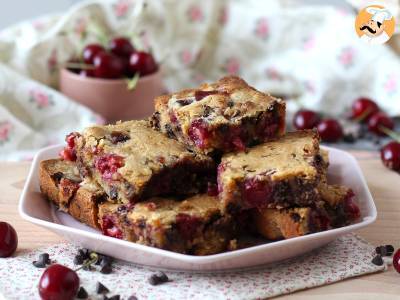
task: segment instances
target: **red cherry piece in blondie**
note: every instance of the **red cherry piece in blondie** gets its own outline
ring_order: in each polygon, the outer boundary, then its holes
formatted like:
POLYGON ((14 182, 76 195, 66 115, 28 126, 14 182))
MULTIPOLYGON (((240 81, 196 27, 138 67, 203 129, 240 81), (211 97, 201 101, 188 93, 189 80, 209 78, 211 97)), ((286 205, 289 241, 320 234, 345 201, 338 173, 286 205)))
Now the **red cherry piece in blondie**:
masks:
POLYGON ((122 233, 121 229, 119 229, 114 220, 113 217, 109 216, 104 216, 102 220, 102 228, 103 234, 108 236, 120 239, 122 239, 122 233))
POLYGON ((204 120, 200 119, 198 119, 193 121, 189 129, 189 135, 190 139, 194 142, 196 146, 203 149, 207 147, 207 140, 210 135, 206 124, 204 120))
POLYGON ((188 214, 181 213, 176 216, 176 221, 177 227, 180 233, 185 239, 190 240, 192 239, 198 228, 201 223, 201 221, 198 217, 189 215, 190 214, 188 214))
POLYGON ((268 203, 271 193, 271 189, 269 185, 265 182, 259 181, 254 178, 250 178, 252 179, 247 179, 244 183, 242 193, 242 197, 244 201, 252 207, 260 208, 265 207, 268 203))
POLYGON ((95 162, 95 166, 99 171, 102 175, 103 179, 108 180, 116 179, 112 177, 117 171, 117 170, 123 166, 124 166, 124 158, 120 156, 113 154, 107 154, 97 158, 95 162))

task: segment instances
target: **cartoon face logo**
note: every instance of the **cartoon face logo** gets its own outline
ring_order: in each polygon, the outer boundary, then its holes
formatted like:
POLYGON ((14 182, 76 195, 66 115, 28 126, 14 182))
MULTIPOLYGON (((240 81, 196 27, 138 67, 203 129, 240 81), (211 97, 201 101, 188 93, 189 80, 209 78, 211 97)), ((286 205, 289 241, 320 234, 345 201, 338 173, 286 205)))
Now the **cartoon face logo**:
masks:
POLYGON ((356 19, 355 25, 357 33, 361 40, 369 44, 382 44, 388 41, 392 35, 394 31, 394 27, 395 23, 394 18, 390 12, 390 11, 381 6, 368 6, 359 13, 356 19))

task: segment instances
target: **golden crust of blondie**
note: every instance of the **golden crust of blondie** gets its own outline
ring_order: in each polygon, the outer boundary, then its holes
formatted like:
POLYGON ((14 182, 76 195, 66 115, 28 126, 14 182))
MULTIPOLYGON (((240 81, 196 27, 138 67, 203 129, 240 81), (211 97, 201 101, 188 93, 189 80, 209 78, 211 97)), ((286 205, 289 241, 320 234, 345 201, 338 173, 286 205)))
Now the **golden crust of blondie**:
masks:
POLYGON ((281 106, 283 115, 285 110, 285 102, 268 94, 261 92, 250 86, 242 79, 236 76, 227 76, 211 84, 203 84, 195 89, 187 89, 174 94, 161 96, 155 99, 155 109, 161 114, 166 111, 173 110, 182 128, 182 132, 187 133, 192 120, 205 116, 210 127, 217 126, 224 124, 240 124, 241 119, 253 116, 258 113, 270 110, 275 106, 281 106), (188 105, 182 105, 183 102, 188 105))
POLYGON ((189 151, 181 144, 175 140, 168 138, 161 133, 151 128, 148 121, 133 121, 121 122, 114 125, 98 126, 93 126, 85 129, 81 135, 77 137, 77 152, 78 160, 86 167, 92 168, 92 175, 97 182, 109 193, 109 188, 101 178, 101 174, 95 170, 94 166, 96 158, 102 155, 116 155, 123 158, 123 166, 119 167, 116 176, 120 177, 130 184, 134 186, 134 192, 139 194, 152 177, 154 175, 169 167, 173 167, 182 162, 191 162, 211 169, 214 164, 211 158, 193 151, 189 151))
POLYGON ((315 156, 319 154, 319 136, 315 131, 307 130, 287 133, 286 135, 274 141, 265 143, 254 147, 245 152, 225 154, 222 158, 221 164, 224 166, 224 170, 222 179, 227 181, 239 179, 251 176, 269 176, 270 180, 275 181, 296 177, 300 177, 305 180, 309 179, 313 179, 318 176, 318 170, 313 164, 315 156))

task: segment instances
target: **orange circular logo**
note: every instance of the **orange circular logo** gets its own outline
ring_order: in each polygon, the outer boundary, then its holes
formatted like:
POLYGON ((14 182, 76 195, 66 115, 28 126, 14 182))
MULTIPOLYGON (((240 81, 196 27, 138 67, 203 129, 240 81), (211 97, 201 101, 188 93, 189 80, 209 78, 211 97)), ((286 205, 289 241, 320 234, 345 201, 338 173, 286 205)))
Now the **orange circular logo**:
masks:
POLYGON ((389 10, 384 7, 380 5, 371 5, 361 10, 357 16, 355 22, 355 28, 356 32, 360 39, 369 44, 382 44, 388 41, 393 34, 395 29, 395 20, 393 16, 389 10))

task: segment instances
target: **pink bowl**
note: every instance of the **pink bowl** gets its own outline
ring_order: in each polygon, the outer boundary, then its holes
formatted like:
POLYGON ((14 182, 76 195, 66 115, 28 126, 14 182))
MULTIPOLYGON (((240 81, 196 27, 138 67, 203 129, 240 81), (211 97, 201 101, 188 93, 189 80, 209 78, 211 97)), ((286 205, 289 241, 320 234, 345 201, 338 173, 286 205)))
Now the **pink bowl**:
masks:
POLYGON ((154 111, 154 98, 162 94, 165 90, 161 78, 160 72, 159 72, 140 78, 134 90, 127 90, 127 81, 123 79, 117 79, 113 80, 83 77, 66 69, 62 69, 60 75, 60 91, 71 99, 88 107, 105 118, 107 122, 114 122, 120 120, 142 119, 151 115, 154 111))

